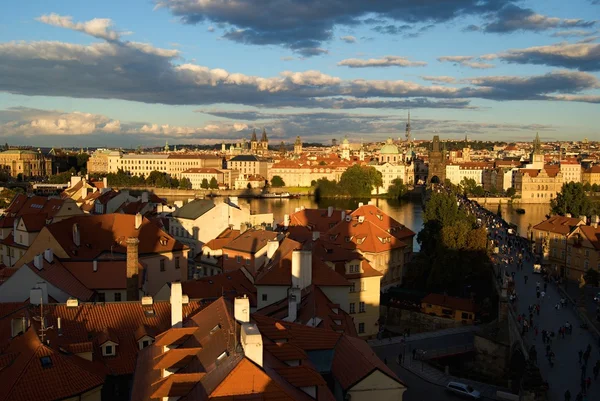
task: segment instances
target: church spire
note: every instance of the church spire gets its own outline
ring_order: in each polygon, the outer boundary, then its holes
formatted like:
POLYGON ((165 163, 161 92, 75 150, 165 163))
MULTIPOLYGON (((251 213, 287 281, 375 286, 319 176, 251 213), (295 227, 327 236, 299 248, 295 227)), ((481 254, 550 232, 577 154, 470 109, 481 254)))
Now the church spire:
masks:
POLYGON ((266 132, 265 128, 263 128, 262 139, 261 137, 261 142, 266 142, 268 141, 266 132))
POLYGON ((408 112, 408 118, 406 126, 406 132, 405 134, 407 143, 408 142, 410 142, 411 133, 410 116, 410 109, 408 112))
POLYGON ((254 128, 253 133, 251 138, 251 142, 257 142, 256 130, 254 128))
POLYGON ((541 153, 541 141, 539 136, 539 132, 536 132, 536 136, 533 142, 533 153, 541 153))

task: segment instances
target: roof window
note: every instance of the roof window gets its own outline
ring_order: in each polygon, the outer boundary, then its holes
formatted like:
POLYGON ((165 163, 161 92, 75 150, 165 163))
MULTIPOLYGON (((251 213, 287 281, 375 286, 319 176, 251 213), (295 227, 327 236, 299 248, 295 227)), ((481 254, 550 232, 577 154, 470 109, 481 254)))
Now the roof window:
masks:
POLYGON ((42 368, 48 368, 52 366, 52 360, 50 356, 44 356, 40 358, 40 360, 42 368))
POLYGON ((218 324, 212 328, 210 332, 211 335, 215 333, 220 329, 221 329, 221 325, 219 324, 218 324))

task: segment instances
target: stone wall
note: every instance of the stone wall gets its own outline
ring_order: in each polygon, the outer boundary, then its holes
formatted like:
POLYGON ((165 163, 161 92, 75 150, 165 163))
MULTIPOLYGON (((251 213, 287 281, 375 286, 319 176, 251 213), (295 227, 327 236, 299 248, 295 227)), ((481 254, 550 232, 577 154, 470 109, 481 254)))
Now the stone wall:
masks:
POLYGON ((473 362, 473 368, 478 371, 488 376, 495 377, 504 377, 508 368, 510 346, 489 339, 476 334, 474 337, 475 355, 473 362))
POLYGON ((463 322, 458 322, 451 319, 428 315, 417 311, 408 310, 392 307, 380 306, 380 315, 390 331, 394 331, 394 327, 403 330, 410 328, 411 333, 416 333, 434 331, 463 326, 463 322))

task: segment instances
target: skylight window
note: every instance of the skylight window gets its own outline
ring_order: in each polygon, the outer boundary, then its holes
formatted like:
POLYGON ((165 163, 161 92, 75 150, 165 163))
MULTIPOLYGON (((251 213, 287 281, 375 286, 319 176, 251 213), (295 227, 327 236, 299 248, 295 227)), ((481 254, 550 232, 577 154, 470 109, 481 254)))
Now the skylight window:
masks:
POLYGON ((217 332, 221 327, 220 323, 219 325, 218 323, 216 326, 211 329, 210 333, 211 335, 217 332))
POLYGON ((50 356, 44 356, 40 358, 40 361, 43 368, 48 368, 52 366, 52 361, 50 356))

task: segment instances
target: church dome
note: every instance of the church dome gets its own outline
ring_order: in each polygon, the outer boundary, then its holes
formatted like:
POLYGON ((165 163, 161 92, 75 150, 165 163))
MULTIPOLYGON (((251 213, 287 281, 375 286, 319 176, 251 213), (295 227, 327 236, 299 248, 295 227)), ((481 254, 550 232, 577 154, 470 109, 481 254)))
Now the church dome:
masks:
POLYGON ((393 140, 389 137, 385 144, 380 150, 380 154, 385 154, 396 155, 400 154, 397 146, 393 144, 393 140))

